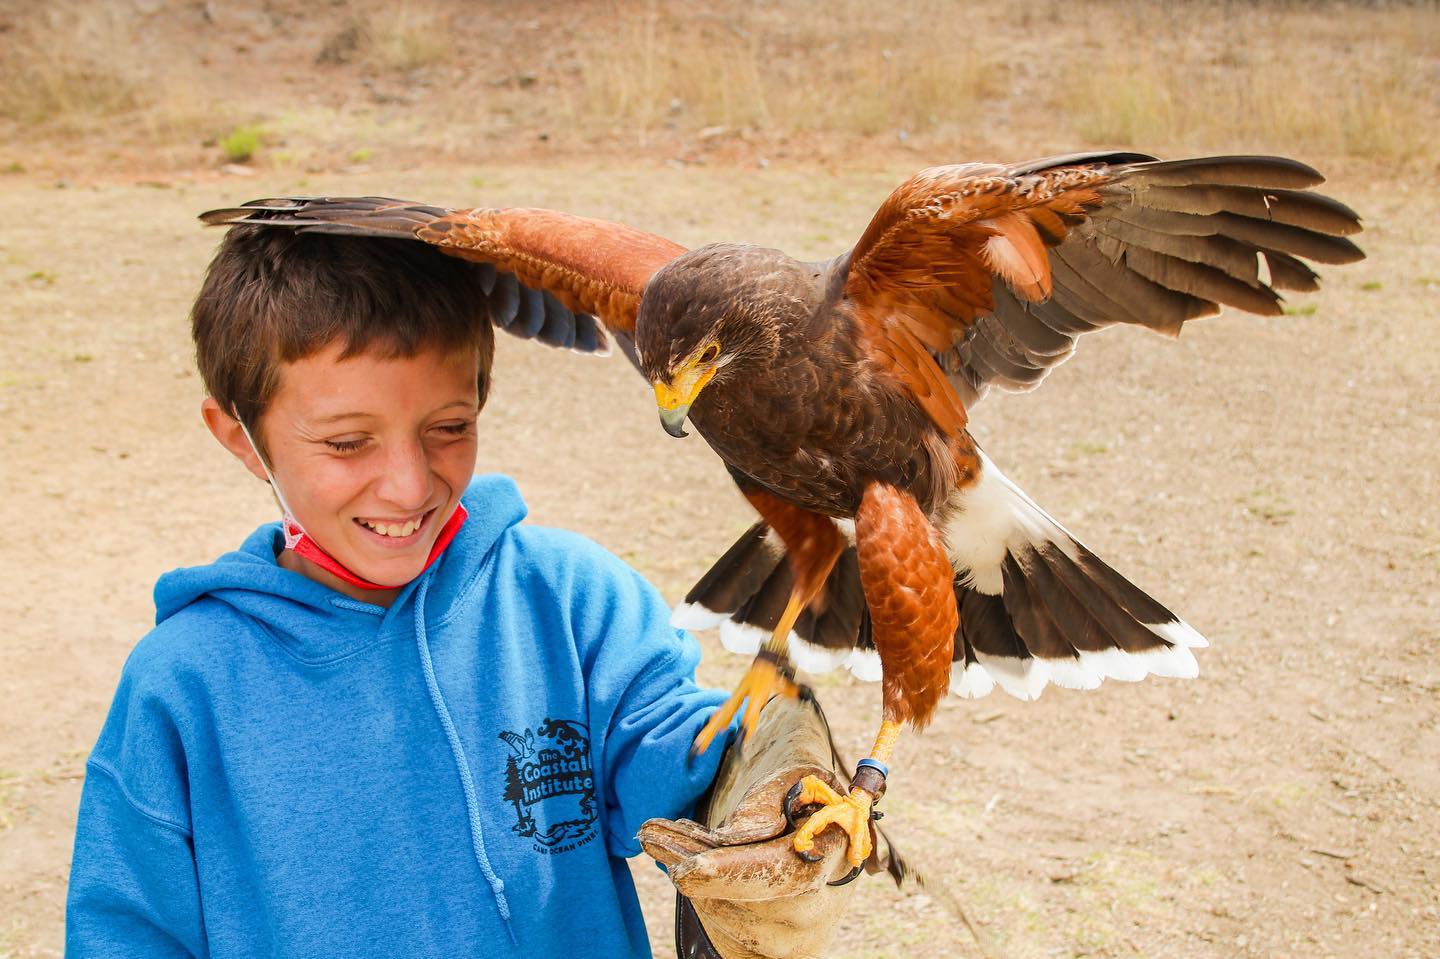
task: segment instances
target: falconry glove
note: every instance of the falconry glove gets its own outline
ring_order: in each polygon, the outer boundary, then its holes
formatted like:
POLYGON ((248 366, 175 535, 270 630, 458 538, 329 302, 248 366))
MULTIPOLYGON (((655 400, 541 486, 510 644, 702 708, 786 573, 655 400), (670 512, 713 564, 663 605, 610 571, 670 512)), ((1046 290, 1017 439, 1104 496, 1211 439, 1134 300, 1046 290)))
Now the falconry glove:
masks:
MULTIPOLYGON (((678 891, 676 927, 677 952, 681 959, 796 959, 821 956, 833 936, 858 873, 846 861, 848 838, 840 829, 828 829, 817 835, 812 862, 800 857, 793 848, 794 825, 787 817, 787 796, 802 777, 814 774, 842 792, 846 784, 834 772, 839 763, 824 716, 813 696, 794 699, 779 697, 767 704, 754 734, 729 747, 709 796, 696 813, 700 821, 653 819, 642 825, 638 836, 646 851, 666 867, 678 891)), ((864 871, 889 871, 899 884, 906 870, 885 841, 878 841, 864 871)), ((803 821, 803 809, 794 812, 803 821)))

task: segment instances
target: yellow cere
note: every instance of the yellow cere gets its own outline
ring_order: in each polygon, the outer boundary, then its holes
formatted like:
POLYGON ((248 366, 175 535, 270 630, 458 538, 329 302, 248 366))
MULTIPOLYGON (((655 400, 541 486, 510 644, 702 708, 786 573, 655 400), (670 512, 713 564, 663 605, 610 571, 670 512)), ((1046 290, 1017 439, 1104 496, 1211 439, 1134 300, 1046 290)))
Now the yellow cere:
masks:
POLYGON ((670 384, 660 381, 654 382, 657 404, 662 410, 670 411, 689 406, 702 389, 715 374, 716 368, 713 361, 719 354, 719 344, 711 342, 698 353, 691 356, 677 369, 670 384))

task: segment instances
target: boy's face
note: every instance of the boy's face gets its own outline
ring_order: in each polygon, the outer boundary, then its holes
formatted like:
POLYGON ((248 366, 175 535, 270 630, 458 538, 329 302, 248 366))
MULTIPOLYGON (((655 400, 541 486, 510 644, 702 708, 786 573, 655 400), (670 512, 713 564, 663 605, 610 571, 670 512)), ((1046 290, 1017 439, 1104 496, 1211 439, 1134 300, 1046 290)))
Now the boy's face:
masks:
MULTIPOLYGON (((275 478, 296 519, 319 545, 355 574, 377 584, 399 587, 420 575, 443 523, 449 518, 472 475, 477 455, 476 429, 478 357, 471 351, 448 353, 430 349, 410 358, 386 358, 368 352, 340 360, 341 344, 335 343, 308 357, 282 366, 279 386, 259 426, 275 478)), ((302 568, 306 574, 329 583, 329 575, 302 568)))

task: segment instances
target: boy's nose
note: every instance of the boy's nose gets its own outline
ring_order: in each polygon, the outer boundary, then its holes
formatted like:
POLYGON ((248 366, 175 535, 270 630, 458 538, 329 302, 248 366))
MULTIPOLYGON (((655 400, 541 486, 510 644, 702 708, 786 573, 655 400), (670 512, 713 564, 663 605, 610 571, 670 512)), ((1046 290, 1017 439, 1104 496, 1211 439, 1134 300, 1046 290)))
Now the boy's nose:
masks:
POLYGON ((427 504, 433 490, 429 465, 423 445, 417 442, 404 444, 394 447, 386 459, 385 468, 377 489, 378 495, 402 510, 418 510, 427 504))

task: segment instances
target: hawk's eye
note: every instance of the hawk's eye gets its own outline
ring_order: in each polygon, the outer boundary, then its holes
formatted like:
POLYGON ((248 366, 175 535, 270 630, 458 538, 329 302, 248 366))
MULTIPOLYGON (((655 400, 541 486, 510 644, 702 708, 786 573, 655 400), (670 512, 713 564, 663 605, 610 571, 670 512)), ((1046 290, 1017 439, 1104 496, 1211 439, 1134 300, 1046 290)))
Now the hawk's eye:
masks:
POLYGON ((717 358, 720 352, 720 347, 718 342, 712 342, 705 349, 700 358, 701 362, 711 362, 717 358))

